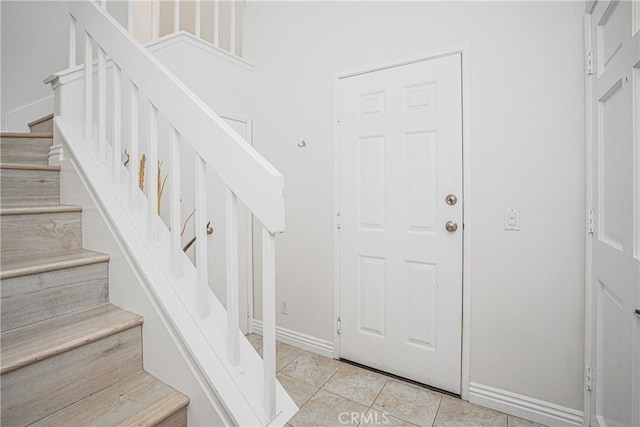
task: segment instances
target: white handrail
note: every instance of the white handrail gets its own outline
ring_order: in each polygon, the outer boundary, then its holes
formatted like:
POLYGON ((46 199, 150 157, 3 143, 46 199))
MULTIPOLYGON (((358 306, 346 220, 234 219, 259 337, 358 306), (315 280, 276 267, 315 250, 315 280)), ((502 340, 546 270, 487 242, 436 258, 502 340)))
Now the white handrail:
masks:
MULTIPOLYGON (((238 390, 244 397, 243 402, 267 425, 276 417, 275 322, 275 233, 284 230, 284 180, 281 174, 109 15, 104 8, 90 1, 69 2, 70 28, 81 25, 85 32, 84 97, 85 138, 83 147, 94 154, 100 167, 104 166, 113 186, 118 187, 123 167, 120 162, 122 143, 122 78, 129 80, 130 96, 128 132, 130 147, 128 181, 122 187, 128 189, 129 203, 127 214, 131 223, 144 221, 138 229, 148 250, 154 253, 155 262, 186 307, 190 306, 190 313, 201 333, 213 346, 222 341, 226 354, 225 368, 238 387, 230 401, 237 401, 238 390), (261 371, 254 369, 244 380, 248 350, 241 351, 239 335, 238 208, 240 200, 263 225, 263 323, 264 345, 261 371), (207 229, 207 168, 212 169, 226 186, 226 269, 227 313, 224 322, 209 285, 207 229), (183 265, 187 258, 180 250, 181 195, 180 184, 180 146, 188 146, 193 157, 195 224, 195 268, 183 265), (170 175, 169 229, 161 226, 159 193, 165 187, 160 181, 159 157, 161 152, 158 132, 160 115, 169 125, 169 161, 170 175), (98 98, 97 135, 93 131, 93 43, 98 52, 97 71, 98 98), (111 109, 107 109, 107 69, 112 69, 114 94, 111 109), (223 336, 211 337, 211 329, 202 326, 214 320, 227 328, 223 336), (112 119, 111 156, 107 156, 107 119, 112 119), (140 132, 141 101, 148 109, 146 127, 140 132), (262 373, 261 391, 255 382, 262 373), (189 280, 190 290, 186 293, 184 280, 189 280)), ((203 344, 196 338, 190 342, 198 349, 203 344)), ((75 43, 70 39, 70 54, 75 50, 75 43)))
POLYGON ((115 20, 89 1, 69 2, 69 11, 79 22, 92 22, 91 35, 121 69, 125 70, 130 79, 192 147, 271 233, 284 232, 284 179, 281 174, 185 85, 170 72, 163 64, 132 38, 115 20))

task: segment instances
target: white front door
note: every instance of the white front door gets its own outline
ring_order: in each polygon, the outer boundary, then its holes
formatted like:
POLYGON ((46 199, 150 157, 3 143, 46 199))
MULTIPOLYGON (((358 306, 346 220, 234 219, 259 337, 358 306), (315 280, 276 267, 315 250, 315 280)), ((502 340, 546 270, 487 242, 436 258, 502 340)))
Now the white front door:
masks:
POLYGON ((341 320, 340 357, 455 393, 460 393, 462 290, 462 131, 461 54, 451 55, 342 78, 339 83, 339 203, 341 226, 339 233, 340 316, 341 320), (448 221, 456 230, 446 231, 448 221))
POLYGON ((640 23, 640 10, 632 11, 632 3, 627 1, 602 1, 597 3, 592 15, 592 46, 595 65, 594 73, 590 78, 592 96, 593 174, 594 234, 592 240, 592 285, 594 323, 593 340, 595 346, 593 379, 592 424, 603 426, 640 426, 640 316, 634 312, 640 308, 640 137, 640 98, 640 37, 638 30, 640 23))

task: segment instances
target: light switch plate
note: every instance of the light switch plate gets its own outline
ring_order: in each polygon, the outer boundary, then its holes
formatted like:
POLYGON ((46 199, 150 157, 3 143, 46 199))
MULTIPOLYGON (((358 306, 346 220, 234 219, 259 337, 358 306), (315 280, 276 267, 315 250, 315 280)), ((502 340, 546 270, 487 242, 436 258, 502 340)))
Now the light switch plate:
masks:
POLYGON ((505 209, 505 214, 504 229, 508 231, 520 231, 520 215, 518 209, 505 209))

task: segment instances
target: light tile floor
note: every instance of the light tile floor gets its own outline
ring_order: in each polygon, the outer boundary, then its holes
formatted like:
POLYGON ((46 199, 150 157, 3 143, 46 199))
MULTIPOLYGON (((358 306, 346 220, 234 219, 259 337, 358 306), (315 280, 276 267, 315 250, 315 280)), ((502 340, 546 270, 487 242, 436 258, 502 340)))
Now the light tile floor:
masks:
MULTIPOLYGON (((417 426, 450 427, 540 427, 541 425, 479 406, 399 380, 345 363, 324 357, 278 342, 276 346, 276 357, 277 378, 301 410, 289 422, 288 426, 298 427, 345 426, 365 426, 412 427, 417 426)), ((250 333, 247 338, 261 355, 263 337, 250 333)))

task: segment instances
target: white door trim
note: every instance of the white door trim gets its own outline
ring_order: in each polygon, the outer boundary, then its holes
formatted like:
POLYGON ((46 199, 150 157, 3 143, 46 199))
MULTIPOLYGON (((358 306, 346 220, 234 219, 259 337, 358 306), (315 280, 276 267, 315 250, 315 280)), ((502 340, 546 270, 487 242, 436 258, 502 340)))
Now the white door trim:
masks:
POLYGON ((340 194, 339 169, 339 129, 338 125, 339 111, 339 81, 343 78, 433 59, 454 54, 461 54, 462 64, 462 114, 463 136, 463 261, 462 332, 461 379, 461 398, 469 401, 470 375, 470 360, 471 324, 470 320, 471 306, 471 244, 472 240, 471 213, 471 138, 470 77, 469 44, 461 44, 415 57, 405 58, 350 70, 334 73, 333 85, 333 195, 334 230, 333 239, 334 269, 333 273, 334 301, 333 317, 334 325, 334 358, 340 358, 339 337, 337 331, 337 318, 340 311, 339 284, 339 245, 338 218, 340 194))
MULTIPOLYGON (((585 315, 584 356, 583 377, 585 381, 583 389, 583 427, 591 426, 591 392, 587 386, 587 368, 593 365, 595 347, 592 341, 594 326, 593 305, 594 301, 592 293, 592 242, 593 236, 586 228, 585 249, 585 315)), ((590 210, 594 209, 593 204, 593 172, 592 168, 593 162, 593 150, 594 146, 592 129, 593 121, 591 104, 593 100, 591 86, 592 75, 587 75, 585 79, 585 159, 586 163, 585 172, 586 185, 585 190, 585 217, 589 222, 590 210)), ((588 58, 588 53, 592 51, 591 22, 592 17, 591 13, 595 7, 596 1, 586 3, 584 21, 585 65, 588 58)))

